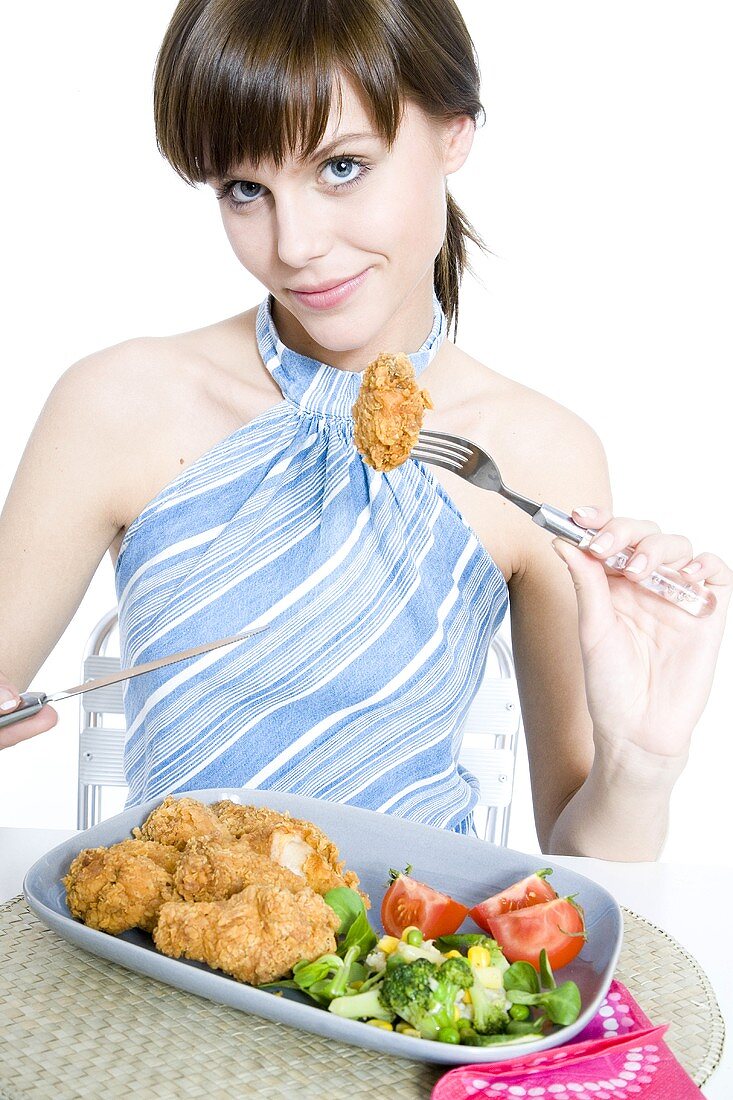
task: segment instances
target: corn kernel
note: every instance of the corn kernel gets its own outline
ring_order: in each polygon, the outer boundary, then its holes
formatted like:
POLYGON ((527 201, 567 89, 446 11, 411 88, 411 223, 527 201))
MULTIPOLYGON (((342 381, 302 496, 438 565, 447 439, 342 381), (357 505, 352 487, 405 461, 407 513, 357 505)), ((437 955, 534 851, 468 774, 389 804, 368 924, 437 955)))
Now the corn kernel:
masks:
POLYGON ((386 935, 381 938, 377 944, 377 948, 383 952, 386 955, 392 954, 397 948, 400 941, 395 937, 386 935))
POLYGON ((420 1038, 420 1033, 416 1029, 405 1023, 398 1023, 394 1030, 402 1034, 420 1038))
POLYGON ((390 1022, 379 1019, 374 1018, 366 1021, 366 1023, 372 1026, 388 1031, 392 1031, 393 1027, 390 1022))
POLYGON ((459 1008, 457 1004, 454 1005, 454 1009, 453 1016, 454 1022, 458 1020, 459 1019, 461 1014, 460 1013, 459 1008))
POLYGON ((453 949, 445 954, 445 958, 462 957, 461 953, 457 950, 453 949))
POLYGON ((484 946, 473 946, 468 949, 467 956, 469 963, 478 967, 491 966, 491 958, 490 953, 484 946))
POLYGON ((471 995, 470 990, 467 989, 463 991, 464 997, 464 1002, 468 1004, 472 1004, 472 999, 471 995))

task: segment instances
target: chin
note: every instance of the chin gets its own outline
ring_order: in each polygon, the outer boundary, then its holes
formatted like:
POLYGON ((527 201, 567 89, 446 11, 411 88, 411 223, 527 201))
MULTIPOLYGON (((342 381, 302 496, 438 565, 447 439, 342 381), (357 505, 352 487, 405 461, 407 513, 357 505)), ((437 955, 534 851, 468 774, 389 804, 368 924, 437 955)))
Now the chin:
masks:
POLYGON ((373 309, 367 314, 363 305, 355 305, 319 315, 294 310, 290 310, 311 338, 324 348, 334 352, 351 352, 367 346, 384 327, 389 318, 389 312, 379 313, 373 309))

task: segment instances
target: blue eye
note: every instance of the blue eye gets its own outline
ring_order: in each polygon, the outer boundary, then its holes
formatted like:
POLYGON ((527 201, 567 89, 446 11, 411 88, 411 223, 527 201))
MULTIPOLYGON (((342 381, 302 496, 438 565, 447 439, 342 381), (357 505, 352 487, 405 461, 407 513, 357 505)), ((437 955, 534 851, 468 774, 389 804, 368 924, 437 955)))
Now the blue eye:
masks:
MULTIPOLYGON (((370 170, 370 166, 357 157, 345 155, 329 159, 323 166, 321 172, 322 178, 328 170, 333 172, 333 178, 324 180, 332 193, 338 193, 358 184, 370 170)), ((216 191, 218 200, 224 200, 231 208, 241 212, 245 207, 254 205, 267 190, 264 186, 253 181, 239 180, 228 180, 216 191)))
POLYGON ((324 172, 329 169, 334 171, 335 180, 326 182, 336 182, 340 184, 347 182, 352 182, 360 177, 363 164, 350 157, 342 157, 328 161, 325 166, 324 172))
POLYGON ((248 181, 234 181, 231 185, 228 192, 231 197, 234 204, 239 204, 246 205, 260 197, 259 191, 263 185, 248 181))

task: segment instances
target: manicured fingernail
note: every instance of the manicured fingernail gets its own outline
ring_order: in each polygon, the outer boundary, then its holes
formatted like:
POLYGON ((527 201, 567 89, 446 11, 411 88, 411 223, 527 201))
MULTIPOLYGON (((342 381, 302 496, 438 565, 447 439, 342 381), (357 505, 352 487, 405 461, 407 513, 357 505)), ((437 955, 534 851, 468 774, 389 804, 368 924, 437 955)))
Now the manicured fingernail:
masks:
POLYGON ((691 562, 680 571, 685 573, 690 574, 694 573, 698 571, 702 568, 701 563, 697 562, 691 562))
POLYGON ((607 532, 598 537, 592 542, 590 544, 590 549, 596 552, 602 553, 608 551, 613 544, 614 539, 611 533, 607 532))
POLYGON ((0 689, 0 711, 8 712, 15 709, 18 704, 18 699, 5 689, 0 689))
POLYGON ((647 567, 647 557, 643 554, 636 554, 625 567, 626 572, 634 574, 639 574, 647 567))
POLYGON ((592 507, 573 508, 573 514, 577 515, 585 519, 590 519, 597 515, 597 510, 592 507))

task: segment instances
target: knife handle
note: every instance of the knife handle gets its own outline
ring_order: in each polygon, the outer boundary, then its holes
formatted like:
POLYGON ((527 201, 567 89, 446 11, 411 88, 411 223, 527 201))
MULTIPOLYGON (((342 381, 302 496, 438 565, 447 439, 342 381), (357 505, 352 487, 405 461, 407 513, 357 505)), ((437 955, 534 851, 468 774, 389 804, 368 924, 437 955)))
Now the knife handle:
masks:
POLYGON ((47 697, 43 692, 27 692, 20 694, 21 703, 17 709, 7 714, 0 714, 0 728, 7 726, 31 716, 39 712, 45 704, 47 697))

